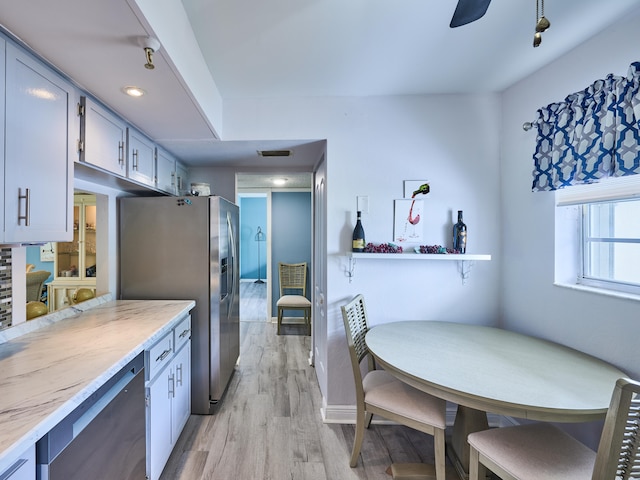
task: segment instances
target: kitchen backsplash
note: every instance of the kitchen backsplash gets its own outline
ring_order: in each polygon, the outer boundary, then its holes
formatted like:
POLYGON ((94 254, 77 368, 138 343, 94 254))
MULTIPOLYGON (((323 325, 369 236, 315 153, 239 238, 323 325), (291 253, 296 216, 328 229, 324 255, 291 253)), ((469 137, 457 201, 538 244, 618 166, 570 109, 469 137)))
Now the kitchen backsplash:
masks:
POLYGON ((12 252, 11 248, 0 248, 0 330, 11 326, 12 322, 12 252))

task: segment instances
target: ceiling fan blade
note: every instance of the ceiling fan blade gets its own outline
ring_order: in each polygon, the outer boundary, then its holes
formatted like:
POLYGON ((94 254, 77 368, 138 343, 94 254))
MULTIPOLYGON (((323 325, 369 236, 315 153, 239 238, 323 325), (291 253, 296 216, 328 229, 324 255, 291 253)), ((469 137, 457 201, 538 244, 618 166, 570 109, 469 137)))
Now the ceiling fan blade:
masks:
POLYGON ((486 12, 491 1, 492 0, 459 0, 449 27, 453 28, 465 25, 481 18, 486 12))

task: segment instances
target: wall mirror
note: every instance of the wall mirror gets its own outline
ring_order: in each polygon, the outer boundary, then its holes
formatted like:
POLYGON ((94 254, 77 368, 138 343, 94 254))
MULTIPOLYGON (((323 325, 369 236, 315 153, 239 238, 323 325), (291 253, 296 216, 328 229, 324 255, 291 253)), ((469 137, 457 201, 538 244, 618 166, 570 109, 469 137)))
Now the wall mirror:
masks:
POLYGON ((108 196, 76 189, 74 193, 73 222, 73 239, 68 242, 50 242, 40 246, 29 246, 26 253, 27 275, 27 302, 39 301, 47 307, 38 304, 37 308, 30 304, 27 313, 27 319, 33 318, 34 313, 40 315, 60 310, 94 297, 101 272, 98 266, 105 250, 101 240, 100 231, 107 232, 107 219, 103 218, 101 204, 106 204, 108 196), (37 275, 39 283, 45 272, 50 273, 42 283, 34 285, 37 275), (29 312, 35 307, 37 312, 29 312))

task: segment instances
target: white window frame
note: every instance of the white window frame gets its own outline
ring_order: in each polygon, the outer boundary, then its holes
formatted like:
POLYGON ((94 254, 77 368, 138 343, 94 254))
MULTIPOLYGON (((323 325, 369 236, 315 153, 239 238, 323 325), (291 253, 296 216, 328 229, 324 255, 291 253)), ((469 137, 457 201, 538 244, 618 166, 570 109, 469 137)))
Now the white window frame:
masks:
MULTIPOLYGON (((580 272, 577 281, 580 284, 597 288, 612 290, 640 295, 640 284, 616 280, 612 280, 594 276, 589 270, 591 260, 590 258, 589 243, 604 242, 612 244, 617 244, 640 243, 640 238, 602 237, 591 237, 589 232, 590 228, 590 207, 594 202, 581 204, 581 228, 580 245, 581 253, 580 272)), ((613 215, 612 202, 598 202, 610 206, 611 211, 610 215, 613 215)), ((615 200, 614 202, 631 200, 640 201, 640 199, 627 199, 615 200)), ((613 256, 608 261, 612 268, 613 256)))
MULTIPOLYGON (((607 203, 625 200, 640 200, 640 175, 632 175, 625 177, 606 179, 598 183, 586 185, 572 186, 556 191, 555 276, 555 284, 559 286, 582 289, 600 293, 618 296, 623 296, 640 300, 640 286, 634 284, 594 278, 585 275, 584 266, 586 252, 585 230, 586 226, 585 211, 587 205, 595 203, 607 203)), ((639 239, 625 239, 636 243, 640 243, 639 239)))

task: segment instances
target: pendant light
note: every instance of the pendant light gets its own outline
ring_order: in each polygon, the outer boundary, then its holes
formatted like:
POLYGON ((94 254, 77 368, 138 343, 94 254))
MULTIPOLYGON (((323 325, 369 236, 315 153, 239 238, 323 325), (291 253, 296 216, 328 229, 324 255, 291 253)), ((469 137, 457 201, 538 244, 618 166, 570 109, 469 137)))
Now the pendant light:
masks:
POLYGON ((541 44, 542 38, 541 33, 545 31, 550 27, 550 23, 548 19, 544 16, 544 0, 536 0, 536 21, 534 38, 533 43, 533 47, 537 47, 541 44))

